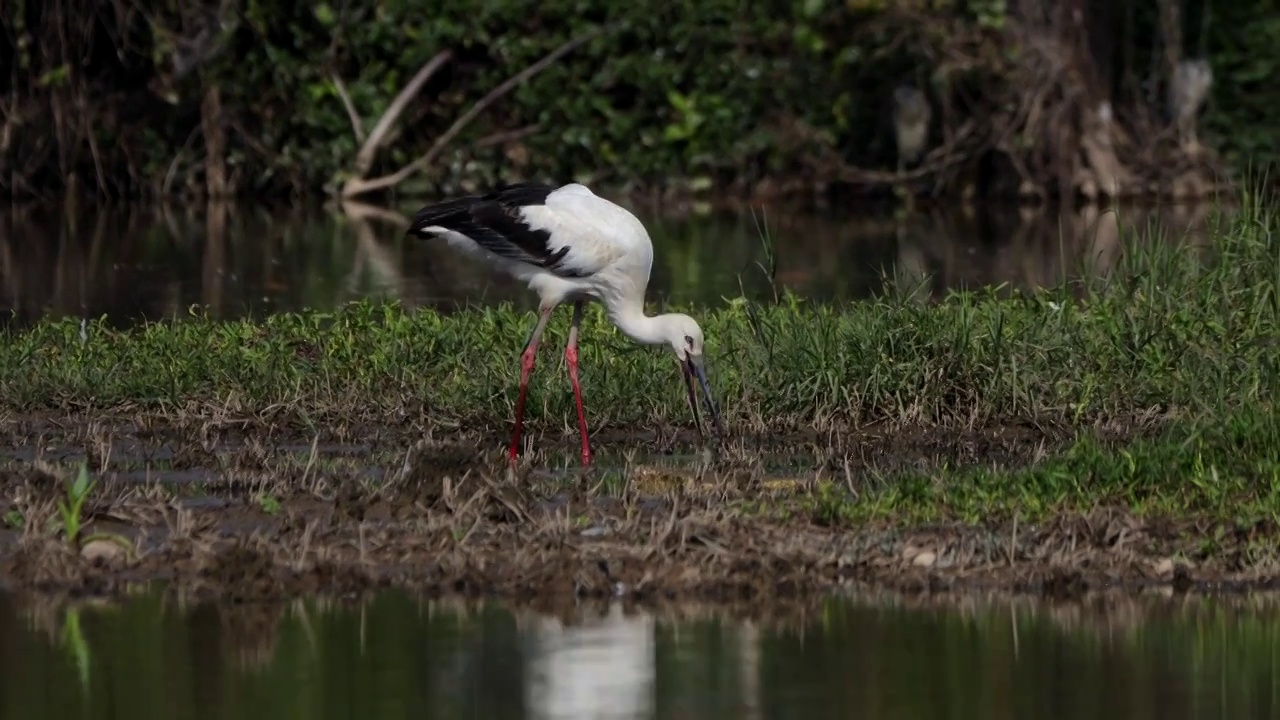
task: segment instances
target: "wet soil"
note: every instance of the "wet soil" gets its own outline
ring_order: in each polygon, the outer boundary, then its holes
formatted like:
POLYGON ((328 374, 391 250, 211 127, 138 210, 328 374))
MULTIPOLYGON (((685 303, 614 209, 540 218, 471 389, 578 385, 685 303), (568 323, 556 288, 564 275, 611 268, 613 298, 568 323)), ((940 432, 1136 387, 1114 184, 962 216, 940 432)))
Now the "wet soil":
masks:
MULTIPOLYGON (((669 432, 605 433, 595 439, 596 467, 578 472, 573 434, 534 433, 534 448, 514 473, 505 466, 504 437, 406 428, 331 428, 308 433, 259 420, 111 416, 9 417, 0 422, 0 585, 9 590, 101 596, 123 595, 140 582, 165 581, 185 594, 227 600, 277 600, 312 594, 351 596, 393 585, 429 596, 495 597, 522 602, 617 597, 644 602, 695 601, 765 605, 811 598, 851 585, 927 594, 977 588, 1069 597, 1100 589, 1160 587, 1178 590, 1280 587, 1275 527, 1220 530, 1193 521, 1142 519, 1123 507, 1103 507, 1037 524, 1004 520, 907 526, 889 521, 864 524, 832 521, 817 509, 817 477, 836 477, 853 492, 888 468, 1031 463, 1071 439, 1070 431, 1026 425, 940 429, 871 428, 830 437, 734 438, 714 460, 693 450, 692 437, 669 432), (76 544, 66 541, 57 506, 82 460, 99 480, 82 509, 87 526, 76 544)), ((1123 431, 1145 433, 1140 422, 1123 431)))

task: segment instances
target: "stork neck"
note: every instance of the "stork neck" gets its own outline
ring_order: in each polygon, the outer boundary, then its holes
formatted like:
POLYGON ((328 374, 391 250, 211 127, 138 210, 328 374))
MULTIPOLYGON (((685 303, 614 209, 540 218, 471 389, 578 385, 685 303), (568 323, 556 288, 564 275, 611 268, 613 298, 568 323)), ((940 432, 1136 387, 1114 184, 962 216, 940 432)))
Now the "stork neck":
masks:
POLYGON ((637 302, 628 302, 608 309, 608 314, 611 321, 618 329, 634 341, 640 344, 651 345, 660 344, 666 342, 665 324, 662 320, 662 316, 648 316, 644 313, 642 304, 637 302))

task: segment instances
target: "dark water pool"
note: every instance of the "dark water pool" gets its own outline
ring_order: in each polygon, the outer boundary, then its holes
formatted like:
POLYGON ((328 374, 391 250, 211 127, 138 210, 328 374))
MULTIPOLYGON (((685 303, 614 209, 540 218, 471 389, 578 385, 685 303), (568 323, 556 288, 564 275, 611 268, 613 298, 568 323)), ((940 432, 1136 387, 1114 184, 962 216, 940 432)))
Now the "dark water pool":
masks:
MULTIPOLYGON (((232 317, 306 308, 329 309, 351 300, 370 297, 396 298, 409 306, 453 307, 507 301, 532 309, 533 298, 523 287, 443 248, 404 237, 394 218, 413 214, 414 205, 354 215, 317 205, 274 207, 243 205, 198 207, 0 207, 0 323, 22 326, 43 315, 108 316, 118 324, 183 315, 195 304, 216 316, 232 317)), ((750 211, 676 215, 634 206, 649 228, 656 250, 648 298, 656 305, 668 302, 714 305, 732 297, 772 298, 786 289, 818 303, 864 298, 882 290, 887 276, 924 295, 940 296, 950 289, 988 285, 1031 287, 1058 284, 1064 276, 1107 273, 1116 261, 1124 237, 1143 242, 1200 240, 1230 209, 1199 205, 1100 211, 1094 208, 1066 212, 992 207, 954 207, 895 213, 870 207, 842 207, 820 215, 760 207, 750 211)))
POLYGON ((1104 604, 989 603, 974 599, 942 607, 925 607, 887 598, 835 599, 803 615, 754 624, 692 609, 653 615, 604 607, 580 608, 560 618, 486 605, 421 602, 390 592, 365 603, 301 601, 285 605, 188 605, 158 594, 142 594, 120 605, 75 608, 0 595, 0 717, 45 719, 296 718, 897 718, 1092 720, 1110 719, 1276 718, 1280 712, 1280 604, 1262 598, 1237 602, 1167 598, 1124 599, 1104 604))

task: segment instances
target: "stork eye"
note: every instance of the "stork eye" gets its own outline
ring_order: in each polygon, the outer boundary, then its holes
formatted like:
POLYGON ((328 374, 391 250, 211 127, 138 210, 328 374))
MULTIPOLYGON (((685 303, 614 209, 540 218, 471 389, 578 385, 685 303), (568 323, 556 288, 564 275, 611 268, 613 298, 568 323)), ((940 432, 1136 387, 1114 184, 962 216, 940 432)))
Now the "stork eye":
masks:
POLYGON ((684 339, 685 339, 689 346, 692 347, 694 342, 692 337, 687 335, 686 335, 684 339))

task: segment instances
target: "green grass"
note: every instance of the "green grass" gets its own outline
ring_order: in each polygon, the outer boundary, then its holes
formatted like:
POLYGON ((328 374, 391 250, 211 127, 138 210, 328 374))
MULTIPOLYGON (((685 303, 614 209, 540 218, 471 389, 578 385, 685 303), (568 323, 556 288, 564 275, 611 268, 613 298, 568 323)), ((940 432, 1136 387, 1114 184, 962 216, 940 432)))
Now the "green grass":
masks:
MULTIPOLYGON (((708 367, 725 412, 740 430, 826 429, 879 420, 921 423, 1018 419, 1075 424, 1155 409, 1216 415, 1270 400, 1280 365, 1280 255, 1275 214, 1258 204, 1246 205, 1238 220, 1218 233, 1210 247, 1130 246, 1109 278, 1035 293, 960 292, 937 304, 921 304, 892 296, 840 306, 812 306, 792 297, 772 305, 736 300, 717 310, 688 310, 700 320, 708 339, 708 367)), ((47 321, 25 331, 0 334, 0 409, 15 411, 76 408, 191 407, 204 403, 227 404, 249 411, 284 405, 305 421, 423 411, 432 419, 492 430, 509 422, 517 377, 517 356, 535 318, 507 307, 472 309, 449 315, 363 302, 332 313, 282 314, 263 321, 216 321, 199 316, 116 331, 102 322, 47 321)), ((594 310, 589 318, 582 345, 584 391, 593 423, 687 423, 689 415, 672 353, 635 348, 594 310)), ((556 423, 572 418, 572 398, 560 358, 568 317, 567 309, 549 331, 529 398, 534 420, 549 413, 556 423)))
MULTIPOLYGON (((875 420, 905 425, 1037 423, 1079 429, 1079 437, 1041 462, 1023 467, 938 467, 879 476, 874 467, 851 479, 832 479, 807 505, 819 521, 858 521, 873 518, 980 520, 1014 516, 1034 520, 1065 509, 1086 511, 1101 504, 1121 503, 1142 514, 1203 517, 1245 528, 1263 522, 1280 528, 1280 421, 1273 404, 1280 377, 1280 222, 1268 207, 1248 197, 1237 217, 1203 245, 1129 245, 1110 274, 1035 293, 959 292, 938 303, 921 304, 894 290, 877 299, 840 306, 811 306, 791 296, 774 305, 735 300, 716 310, 689 310, 702 322, 708 341, 708 366, 732 433, 842 432, 875 420), (1121 427, 1154 414, 1163 425, 1108 441, 1094 429, 1106 422, 1121 427)), ((360 303, 333 313, 282 314, 260 322, 191 318, 118 330, 101 323, 50 320, 28 330, 0 335, 0 412, 91 411, 118 408, 205 412, 226 407, 240 414, 271 411, 275 421, 321 427, 331 420, 385 422, 421 416, 443 428, 507 430, 517 383, 517 356, 535 318, 506 306, 453 313, 407 312, 395 305, 360 303)), ((583 382, 592 426, 638 427, 691 422, 676 363, 669 351, 636 349, 593 309, 582 344, 583 382)), ((530 393, 530 422, 553 428, 573 426, 572 396, 559 356, 569 320, 567 310, 550 329, 530 393)))
POLYGON ((1214 525, 1249 531, 1258 528, 1271 537, 1280 529, 1280 417, 1268 409, 1254 407, 1219 418, 1202 417, 1177 420, 1152 437, 1107 444, 1088 431, 1062 451, 1030 466, 1016 467, 939 468, 858 479, 852 488, 838 479, 820 484, 805 506, 818 523, 856 525, 865 521, 890 520, 908 524, 946 520, 979 523, 1008 521, 1016 517, 1027 522, 1041 522, 1055 515, 1085 513, 1103 506, 1124 506, 1139 516, 1178 519, 1200 518, 1214 525))

